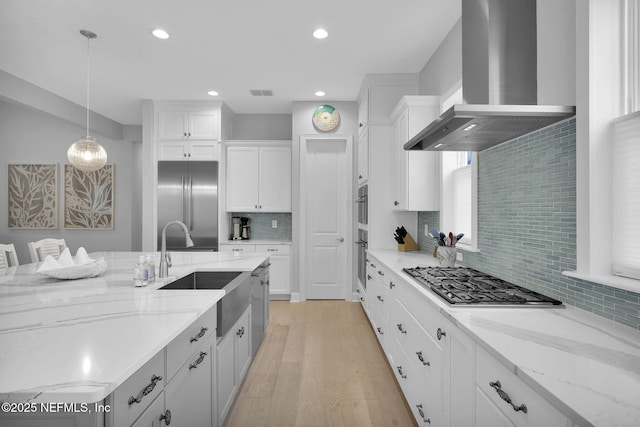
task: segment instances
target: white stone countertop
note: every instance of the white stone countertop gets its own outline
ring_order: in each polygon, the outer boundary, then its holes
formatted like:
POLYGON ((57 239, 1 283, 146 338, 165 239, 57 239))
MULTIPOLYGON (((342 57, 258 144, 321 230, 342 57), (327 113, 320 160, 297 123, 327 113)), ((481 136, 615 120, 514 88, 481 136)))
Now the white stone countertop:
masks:
POLYGON ((438 265, 434 258, 424 253, 403 253, 395 251, 370 249, 369 253, 383 263, 402 280, 423 294, 451 321, 528 385, 578 425, 613 426, 640 426, 640 332, 569 305, 559 308, 509 308, 459 307, 452 306, 400 270, 404 267, 414 267, 418 265, 438 265))
MULTIPOLYGON (((199 317, 216 304, 225 293, 221 290, 157 290, 164 284, 195 271, 252 271, 267 259, 268 255, 259 253, 241 254, 214 252, 172 252, 173 266, 169 269, 170 277, 143 288, 134 288, 132 279, 134 264, 142 253, 132 252, 107 252, 90 254, 92 258, 104 257, 109 267, 104 274, 96 278, 60 281, 36 273, 39 264, 32 263, 0 270, 0 402, 62 402, 93 403, 104 399, 146 362, 199 317)), ((157 266, 159 261, 159 253, 154 253, 157 266)))

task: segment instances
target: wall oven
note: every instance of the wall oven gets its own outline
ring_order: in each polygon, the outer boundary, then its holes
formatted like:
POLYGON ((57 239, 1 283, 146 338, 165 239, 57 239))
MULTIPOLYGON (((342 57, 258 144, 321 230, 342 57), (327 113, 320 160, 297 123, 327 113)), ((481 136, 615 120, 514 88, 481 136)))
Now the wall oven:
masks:
POLYGON ((368 234, 367 230, 359 229, 358 232, 358 240, 355 242, 358 247, 358 278, 364 289, 366 290, 366 251, 368 243, 368 234))
POLYGON ((364 185, 358 189, 358 198, 356 202, 358 206, 358 223, 364 225, 368 224, 368 185, 364 185))

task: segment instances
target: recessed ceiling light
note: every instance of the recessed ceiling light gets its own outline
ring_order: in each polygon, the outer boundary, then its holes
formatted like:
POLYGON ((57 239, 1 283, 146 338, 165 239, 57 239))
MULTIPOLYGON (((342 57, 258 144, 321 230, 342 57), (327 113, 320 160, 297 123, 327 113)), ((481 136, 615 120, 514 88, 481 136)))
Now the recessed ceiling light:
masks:
POLYGON ((209 94, 207 95, 213 96, 217 96, 220 94, 216 91, 212 90, 207 92, 209 94))
POLYGON ((168 39, 169 37, 169 35, 165 30, 161 29, 156 29, 152 31, 152 33, 156 38, 163 39, 168 39))
POLYGON ((316 29, 313 33, 313 36, 317 39, 323 39, 327 37, 328 36, 328 32, 325 30, 321 28, 318 28, 320 29, 316 29))
POLYGON ((315 95, 319 97, 325 96, 327 94, 323 91, 318 91, 314 93, 316 94, 315 95))

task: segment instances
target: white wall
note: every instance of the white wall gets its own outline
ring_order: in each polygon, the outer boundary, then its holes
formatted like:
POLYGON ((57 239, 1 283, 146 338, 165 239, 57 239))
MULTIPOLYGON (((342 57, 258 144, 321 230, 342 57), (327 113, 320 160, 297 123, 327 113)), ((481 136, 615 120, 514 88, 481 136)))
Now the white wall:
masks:
POLYGON ((107 151, 109 157, 108 162, 115 164, 115 230, 95 231, 63 230, 63 165, 67 163, 66 152, 70 144, 85 135, 86 131, 83 127, 49 114, 0 97, 0 243, 15 243, 20 264, 31 262, 27 247, 27 242, 47 237, 64 238, 73 253, 82 245, 89 251, 116 250, 132 250, 132 223, 134 175, 133 150, 131 142, 111 139, 94 134, 107 151), (9 230, 7 212, 7 167, 8 163, 57 163, 59 167, 58 211, 60 228, 56 230, 9 230))

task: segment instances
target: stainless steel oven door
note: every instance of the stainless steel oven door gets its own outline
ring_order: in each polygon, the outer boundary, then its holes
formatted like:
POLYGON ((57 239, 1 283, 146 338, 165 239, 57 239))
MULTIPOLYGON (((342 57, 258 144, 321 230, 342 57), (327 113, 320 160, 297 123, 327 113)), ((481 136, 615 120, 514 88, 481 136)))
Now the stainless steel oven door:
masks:
POLYGON ((368 231, 360 229, 358 232, 358 240, 355 242, 358 247, 358 277, 360 282, 366 291, 366 254, 368 235, 368 231))

